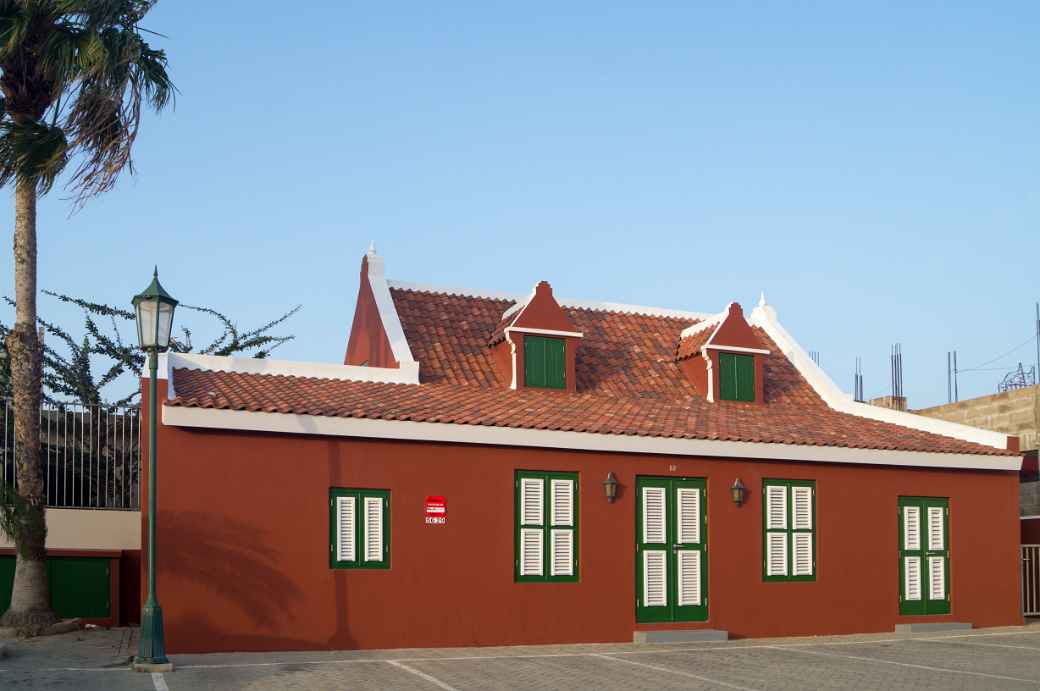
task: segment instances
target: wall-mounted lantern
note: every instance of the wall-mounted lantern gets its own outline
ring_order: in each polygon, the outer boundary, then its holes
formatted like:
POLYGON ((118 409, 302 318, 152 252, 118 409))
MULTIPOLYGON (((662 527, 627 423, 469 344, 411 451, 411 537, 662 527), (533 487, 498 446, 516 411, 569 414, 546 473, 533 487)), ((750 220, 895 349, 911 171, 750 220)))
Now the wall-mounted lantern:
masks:
POLYGON ((747 489, 738 477, 730 488, 731 498, 738 508, 743 504, 747 496, 747 489))
POLYGON ((615 501, 618 483, 615 474, 612 472, 608 472, 607 478, 603 483, 605 495, 609 503, 613 503, 615 501))

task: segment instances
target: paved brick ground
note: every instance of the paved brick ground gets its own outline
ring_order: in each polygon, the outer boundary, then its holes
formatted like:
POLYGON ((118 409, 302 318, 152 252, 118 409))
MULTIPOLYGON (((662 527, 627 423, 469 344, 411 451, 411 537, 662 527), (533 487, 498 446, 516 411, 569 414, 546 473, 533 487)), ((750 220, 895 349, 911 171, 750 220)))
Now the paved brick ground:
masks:
POLYGON ((1007 689, 1040 688, 1040 623, 1022 627, 939 634, 883 634, 837 637, 771 639, 672 645, 603 645, 260 654, 253 653, 173 656, 178 671, 163 675, 137 674, 126 668, 136 645, 134 629, 97 630, 14 643, 11 655, 0 662, 0 687, 122 690, 248 689, 258 691, 281 689, 382 689, 467 691, 471 689, 796 689, 1007 689))

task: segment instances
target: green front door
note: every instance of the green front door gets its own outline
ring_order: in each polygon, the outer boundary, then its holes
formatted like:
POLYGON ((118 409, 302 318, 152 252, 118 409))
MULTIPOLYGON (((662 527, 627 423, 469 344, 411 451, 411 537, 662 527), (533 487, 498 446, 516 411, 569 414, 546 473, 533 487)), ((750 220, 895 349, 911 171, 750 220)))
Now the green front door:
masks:
POLYGON ((950 613, 949 550, 949 502, 947 498, 913 497, 899 497, 899 534, 900 615, 946 614, 950 613))
POLYGON ((703 621, 707 619, 707 568, 706 483, 703 479, 637 477, 636 535, 636 617, 638 622, 703 621))

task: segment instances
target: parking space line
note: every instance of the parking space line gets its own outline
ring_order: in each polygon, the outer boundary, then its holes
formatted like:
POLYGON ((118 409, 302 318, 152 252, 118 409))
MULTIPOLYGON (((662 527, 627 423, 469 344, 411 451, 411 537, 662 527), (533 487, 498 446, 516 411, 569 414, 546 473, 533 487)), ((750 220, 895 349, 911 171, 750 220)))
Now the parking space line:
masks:
POLYGON ((937 643, 950 643, 958 645, 964 645, 988 647, 1007 648, 1040 652, 1040 647, 993 643, 984 643, 972 641, 967 641, 944 639, 937 639, 925 638, 923 639, 916 639, 924 642, 937 643))
POLYGON ((386 660, 389 664, 413 674, 429 682, 446 691, 459 691, 458 689, 428 674, 395 660, 386 660))
POLYGON ((156 691, 170 691, 162 673, 156 672, 151 672, 151 678, 156 691))
POLYGON ((790 650, 794 652, 825 657, 854 660, 858 661, 891 665, 954 674, 1005 680, 1025 683, 1036 686, 1040 681, 1015 677, 965 670, 961 670, 887 660, 883 659, 806 650, 789 646, 773 646, 777 650, 790 650))
POLYGON ((590 653, 591 656, 646 668, 667 673, 695 679, 708 683, 715 684, 742 691, 756 691, 756 690, 715 679, 687 672, 666 667, 628 660, 601 653, 590 653))

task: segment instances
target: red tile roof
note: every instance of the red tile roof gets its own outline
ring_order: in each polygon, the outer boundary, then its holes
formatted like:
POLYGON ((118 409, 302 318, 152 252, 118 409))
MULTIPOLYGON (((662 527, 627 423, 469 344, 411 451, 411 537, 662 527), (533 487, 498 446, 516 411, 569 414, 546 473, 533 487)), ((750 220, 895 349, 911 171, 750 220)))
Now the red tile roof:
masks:
POLYGON ((682 337, 679 342, 676 354, 676 360, 682 360, 697 355, 710 338, 714 330, 714 326, 709 326, 689 336, 682 337))
POLYGON ((421 386, 181 369, 174 371, 176 398, 165 405, 371 419, 434 422, 645 436, 990 455, 1013 455, 992 447, 838 412, 829 407, 761 329, 755 331, 773 354, 764 361, 765 403, 709 402, 699 395, 681 372, 675 358, 680 333, 691 321, 676 318, 577 308, 563 308, 584 336, 577 353, 577 393, 508 389, 493 365, 488 342, 511 301, 391 288, 391 293, 412 353, 420 363, 421 386))

